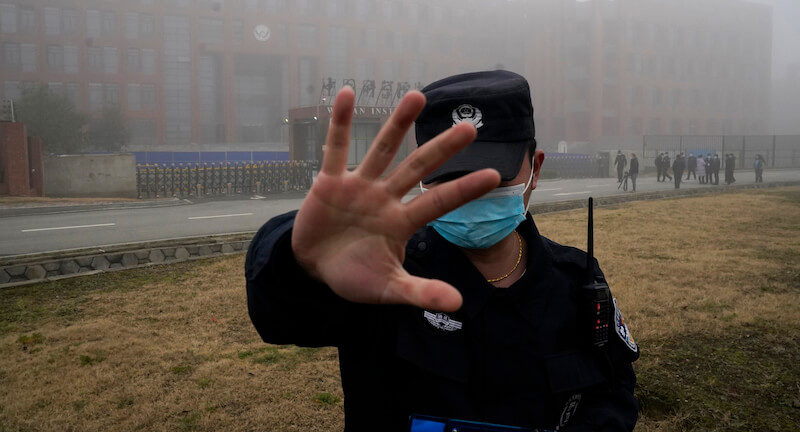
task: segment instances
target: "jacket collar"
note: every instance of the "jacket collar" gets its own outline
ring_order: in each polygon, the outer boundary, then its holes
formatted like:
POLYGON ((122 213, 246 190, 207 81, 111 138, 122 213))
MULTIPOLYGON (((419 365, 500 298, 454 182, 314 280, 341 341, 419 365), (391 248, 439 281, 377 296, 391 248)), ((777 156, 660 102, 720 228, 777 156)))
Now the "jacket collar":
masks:
MULTIPOLYGON (((465 314, 471 318, 475 317, 486 304, 493 291, 497 289, 485 280, 484 276, 474 266, 459 247, 448 242, 431 227, 426 227, 413 240, 409 247, 409 252, 416 248, 412 256, 417 255, 421 244, 425 244, 426 253, 424 257, 420 256, 420 264, 425 270, 423 277, 439 279, 449 283, 459 290, 463 298, 463 304, 459 314, 465 314)), ((552 264, 552 253, 540 234, 529 212, 525 219, 517 229, 526 241, 528 249, 526 272, 522 279, 507 289, 513 291, 512 295, 529 298, 530 292, 543 280, 543 276, 552 264), (521 282, 525 286, 518 286, 521 282)))

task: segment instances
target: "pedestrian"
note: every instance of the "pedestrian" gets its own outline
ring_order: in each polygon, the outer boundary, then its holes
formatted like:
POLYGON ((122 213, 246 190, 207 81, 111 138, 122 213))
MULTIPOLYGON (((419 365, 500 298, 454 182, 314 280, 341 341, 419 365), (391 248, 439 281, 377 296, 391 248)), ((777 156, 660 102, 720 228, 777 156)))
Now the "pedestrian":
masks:
POLYGON ((682 175, 686 165, 683 153, 677 155, 672 165, 672 168, 674 177, 674 181, 675 189, 679 189, 682 178, 682 175))
POLYGON ((671 168, 671 161, 668 153, 664 153, 663 157, 662 158, 662 169, 663 181, 667 181, 666 180, 668 177, 671 182, 673 180, 672 176, 669 175, 669 171, 671 168))
POLYGON ((734 173, 735 163, 735 159, 734 154, 730 153, 726 155, 725 164, 725 180, 726 184, 731 184, 735 182, 734 173))
MULTIPOLYGON (((721 161, 718 153, 715 153, 711 161, 711 171, 713 175, 713 184, 718 186, 719 182, 719 173, 721 165, 721 161)), ((711 175, 709 175, 709 180, 711 180, 711 175)))
POLYGON ((696 165, 696 169, 698 178, 700 184, 706 184, 706 164, 702 154, 698 154, 696 165))
POLYGON ((663 152, 656 156, 654 163, 657 171, 657 182, 661 182, 662 180, 663 166, 663 158, 664 154, 663 152))
POLYGON ((754 161, 753 165, 755 173, 755 182, 758 183, 763 182, 763 178, 762 175, 765 162, 761 154, 757 154, 754 161))
POLYGON ((632 182, 632 192, 636 192, 636 181, 638 176, 639 168, 639 162, 636 153, 632 153, 631 156, 629 172, 629 176, 632 182))
MULTIPOLYGON (((525 78, 505 70, 454 75, 404 95, 357 169, 347 169, 355 93, 347 86, 335 98, 321 169, 299 210, 270 219, 255 236, 246 257, 245 270, 250 318, 265 342, 306 346, 337 346, 344 397, 345 431, 407 431, 409 422, 424 416, 554 430, 633 430, 639 407, 633 395, 635 376, 631 363, 639 353, 614 299, 611 303, 616 315, 607 344, 597 347, 590 342, 598 339, 596 316, 604 327, 605 313, 598 314, 584 293, 607 293, 603 285, 591 290, 582 288, 586 283, 586 253, 543 238, 526 208, 546 157, 536 146, 530 91, 525 78), (413 121, 419 147, 384 178, 413 121), (424 192, 406 203, 402 198, 418 184, 424 192)), ((595 261, 588 269, 594 280, 603 276, 595 261)))
POLYGON ((692 175, 696 180, 697 178, 696 173, 697 159, 692 152, 689 152, 688 157, 686 161, 687 169, 687 175, 686 180, 689 180, 692 175))
POLYGON ((625 155, 619 149, 614 163, 616 167, 618 176, 618 182, 622 182, 623 174, 624 169, 627 164, 627 161, 625 155))
POLYGON ((736 181, 735 176, 736 158, 734 153, 730 153, 731 163, 731 183, 735 183, 736 181))

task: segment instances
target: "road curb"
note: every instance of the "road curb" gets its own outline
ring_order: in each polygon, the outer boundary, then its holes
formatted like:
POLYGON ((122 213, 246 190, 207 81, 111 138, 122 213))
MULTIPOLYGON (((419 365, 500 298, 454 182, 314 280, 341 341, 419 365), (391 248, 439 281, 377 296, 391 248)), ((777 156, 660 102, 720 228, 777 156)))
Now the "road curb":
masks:
MULTIPOLYGON (((0 288, 15 287, 105 272, 173 263, 242 253, 246 252, 255 232, 244 232, 218 235, 164 240, 117 245, 100 248, 91 248, 4 257, 0 257, 0 288)), ((606 207, 635 201, 667 199, 754 189, 765 189, 800 185, 800 181, 721 186, 710 186, 706 188, 678 189, 663 191, 627 194, 595 198, 595 207, 606 207)), ((560 202, 532 204, 528 209, 533 215, 586 208, 589 200, 581 199, 560 202)))

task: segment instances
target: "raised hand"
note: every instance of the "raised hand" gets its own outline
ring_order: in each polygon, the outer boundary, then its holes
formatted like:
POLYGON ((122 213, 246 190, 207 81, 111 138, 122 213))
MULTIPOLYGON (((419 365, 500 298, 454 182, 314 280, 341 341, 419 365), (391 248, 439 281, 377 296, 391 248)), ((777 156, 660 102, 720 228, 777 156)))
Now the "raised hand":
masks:
POLYGON ((350 301, 366 303, 406 303, 428 309, 454 311, 461 306, 462 299, 457 290, 445 282, 412 276, 402 267, 406 243, 415 231, 430 221, 490 191, 500 183, 500 176, 494 169, 481 170, 438 186, 406 203, 401 200, 423 178, 476 138, 476 131, 472 125, 463 123, 449 129, 413 152, 386 177, 382 176, 392 161, 407 131, 426 103, 424 96, 416 91, 409 92, 399 103, 393 114, 378 134, 361 164, 352 172, 347 170, 348 150, 354 103, 354 91, 346 86, 338 94, 335 101, 321 170, 296 216, 292 236, 292 247, 298 263, 314 277, 324 282, 338 295, 350 301))

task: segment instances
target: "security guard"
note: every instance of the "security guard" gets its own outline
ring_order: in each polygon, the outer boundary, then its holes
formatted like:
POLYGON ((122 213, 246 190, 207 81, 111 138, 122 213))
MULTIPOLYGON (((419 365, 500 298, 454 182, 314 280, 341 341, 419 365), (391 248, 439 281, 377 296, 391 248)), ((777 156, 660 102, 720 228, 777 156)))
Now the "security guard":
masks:
MULTIPOLYGON (((299 210, 273 218, 260 229, 251 243, 245 266, 250 318, 267 343, 338 347, 345 406, 345 431, 402 431, 427 416, 550 430, 633 430, 639 407, 633 393, 636 378, 631 364, 640 354, 614 298, 606 323, 594 323, 594 310, 587 310, 581 296, 586 273, 586 253, 541 237, 527 207, 545 156, 536 147, 530 91, 526 79, 507 71, 491 71, 451 76, 403 97, 360 166, 351 172, 346 169, 354 93, 345 87, 336 98, 321 171, 299 210), (383 176, 415 117, 418 149, 388 175, 383 176), (611 330, 606 344, 593 344, 590 335, 605 324, 611 330), (405 204, 402 198, 418 183, 425 192, 405 204)), ((598 282, 604 277, 594 260, 589 274, 598 282)))

